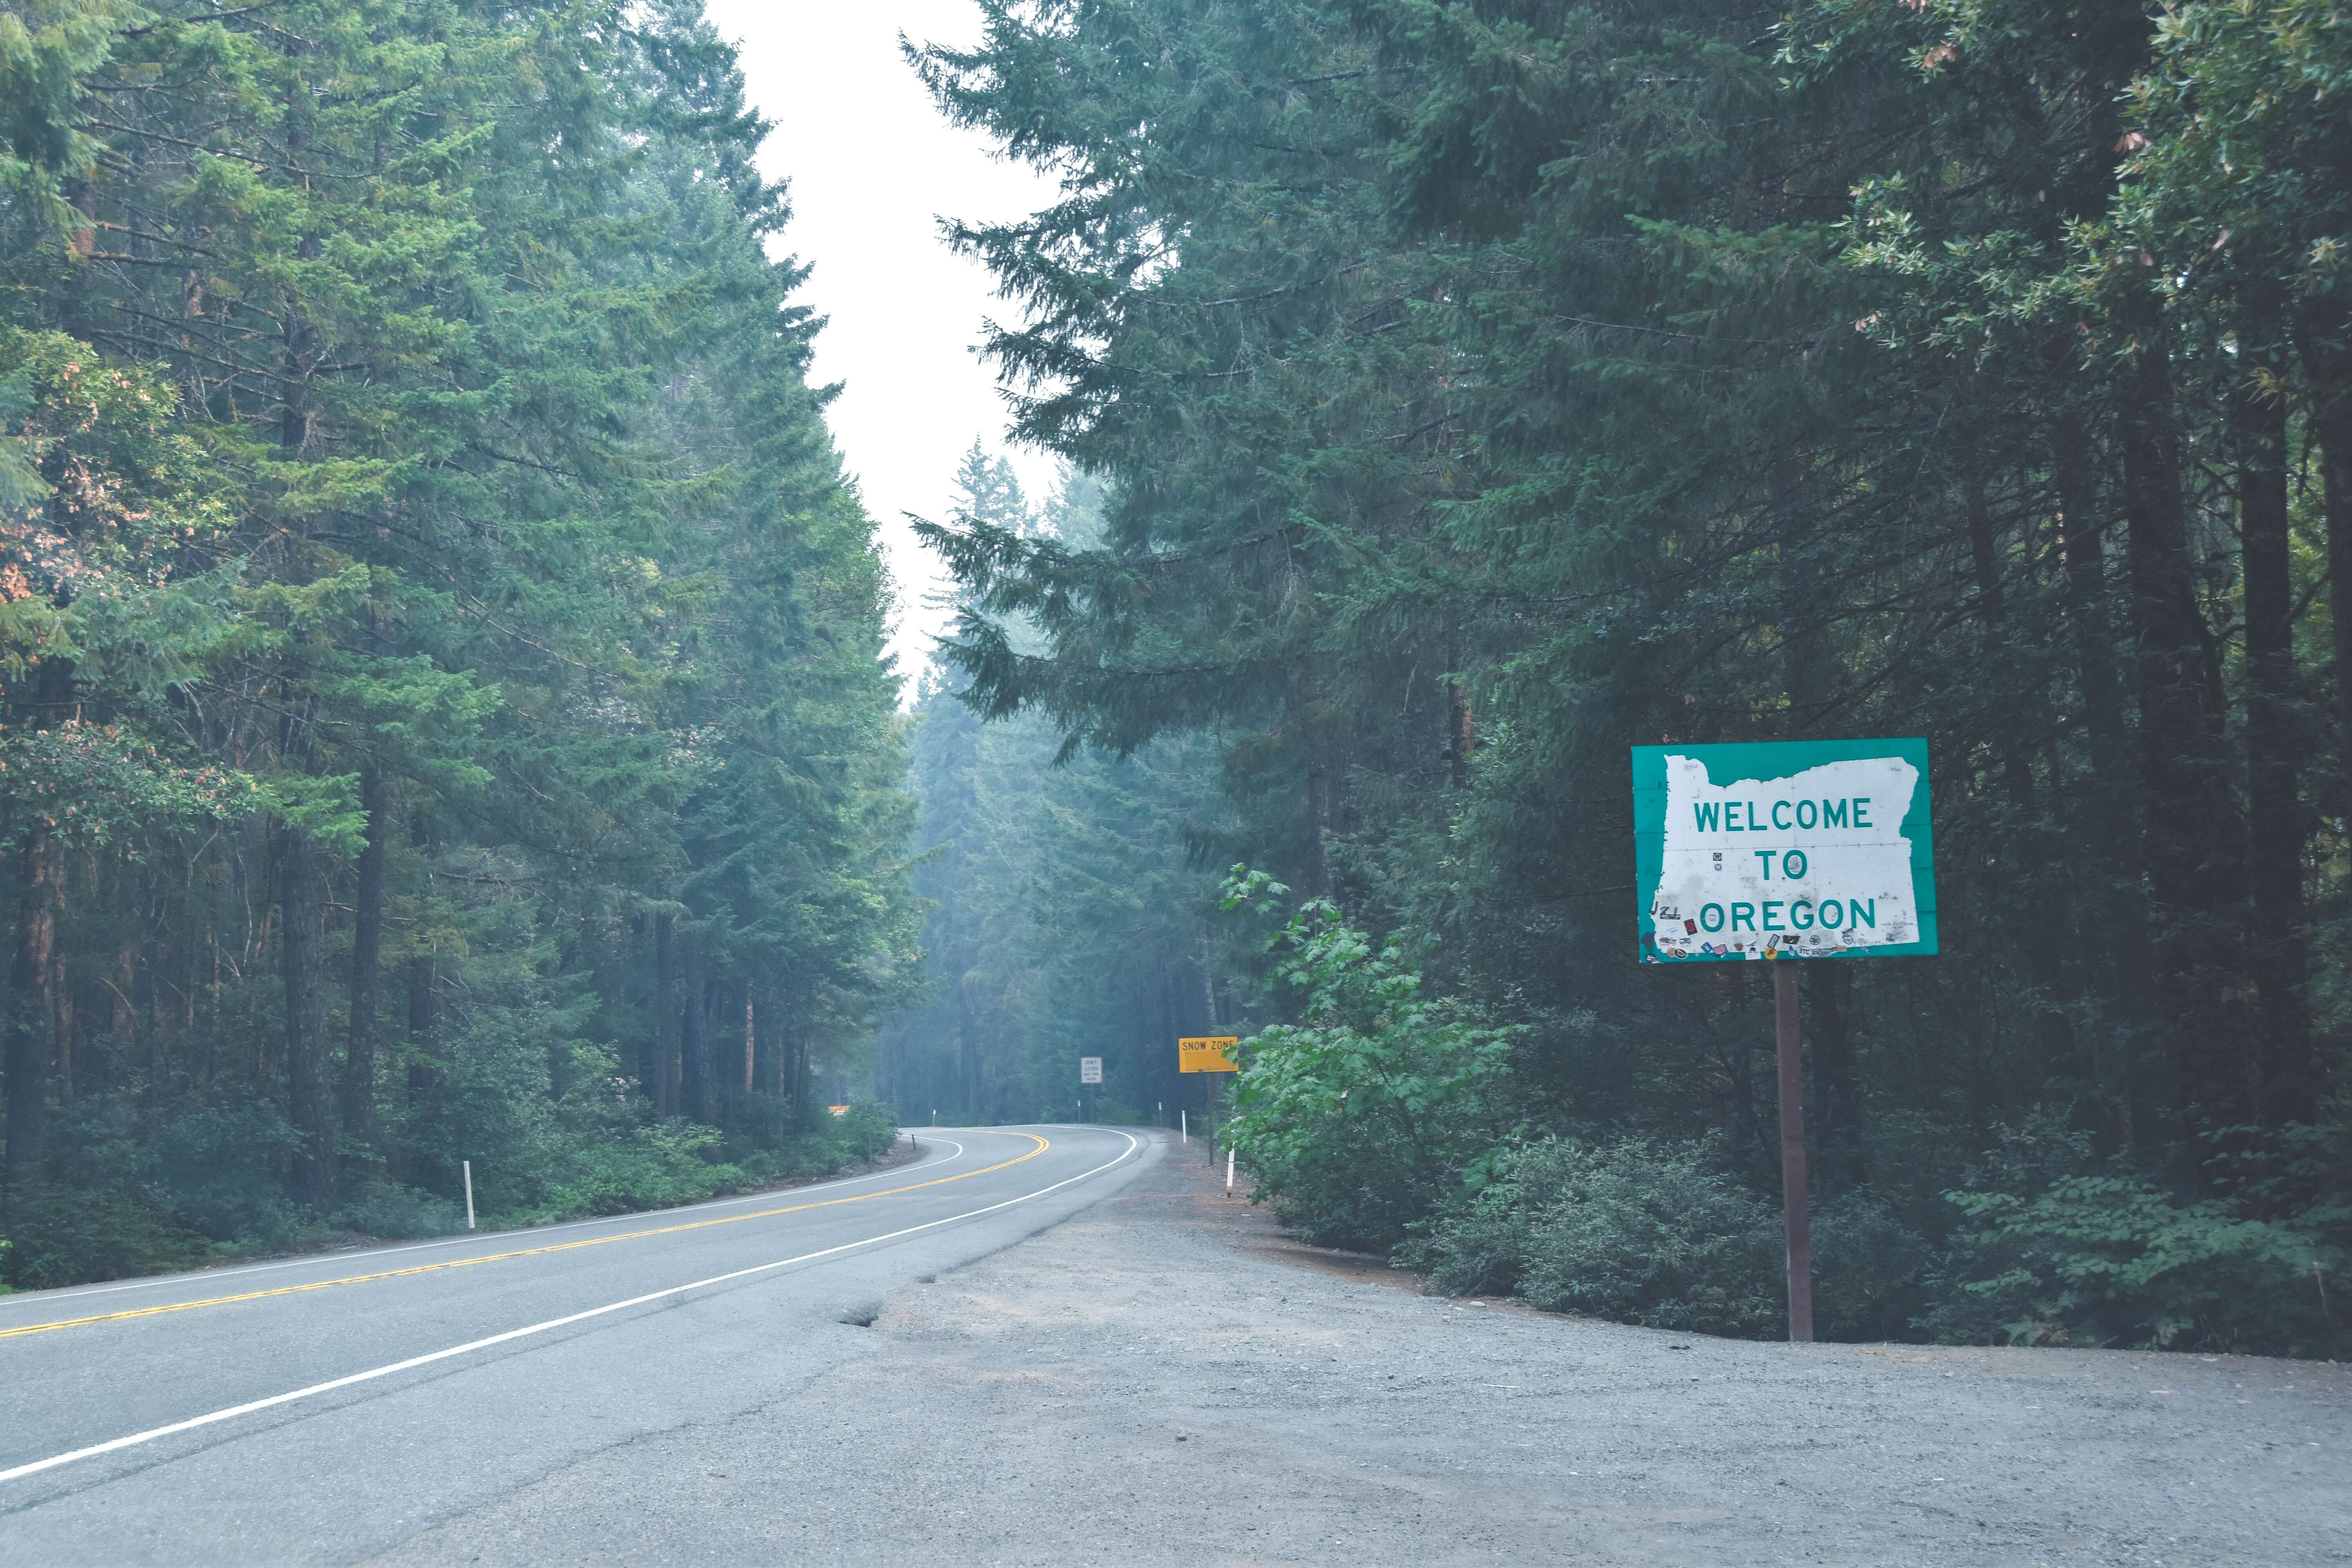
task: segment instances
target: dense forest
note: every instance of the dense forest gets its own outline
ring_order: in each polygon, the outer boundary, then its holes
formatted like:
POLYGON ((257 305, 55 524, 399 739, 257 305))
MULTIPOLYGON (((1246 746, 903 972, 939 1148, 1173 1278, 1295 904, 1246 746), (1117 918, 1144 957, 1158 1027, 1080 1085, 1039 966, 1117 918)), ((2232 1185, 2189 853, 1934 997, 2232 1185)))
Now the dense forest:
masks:
POLYGON ((9 952, 1 1279, 49 1285, 352 1230, 395 1237, 450 1227, 470 1162, 476 1203, 496 1219, 609 1212, 835 1166, 888 1145, 896 1131, 877 1105, 833 1117, 880 1011, 917 994, 920 913, 903 861, 913 819, 874 527, 842 476, 806 367, 814 320, 792 300, 803 272, 772 255, 789 207, 751 163, 766 127, 747 107, 733 56, 689 0, 651 5, 40 0, 0 13, 0 815, 9 952))
POLYGON ((985 500, 928 527, 961 594, 945 681, 915 740, 930 847, 932 1003, 899 1104, 1030 1115, 1075 1097, 1068 1007, 1102 1012, 1127 1113, 1150 1113, 1163 1069, 1116 1058, 1217 1017, 1246 1034, 1235 1136, 1265 1198, 1313 1238, 1393 1252, 1447 1285, 1665 1325, 1771 1334, 1780 1323, 1768 966, 1662 969, 1635 962, 1629 744, 1924 734, 1932 760, 1942 954, 1802 968, 1821 1316, 1825 1334, 2341 1352, 2351 1218, 2352 620, 2332 605, 2352 547, 2352 19, 2335 0, 1039 0, 985 4, 979 44, 909 50, 943 110, 1059 180, 1060 200, 1018 220, 950 226, 1015 305, 988 340, 1023 439, 1099 486, 1098 518, 1076 531, 985 500))
POLYGON ((900 1121, 1174 1121, 1203 1090, 1173 1071, 1176 1034, 1244 1037, 1227 1136, 1286 1222, 1472 1290, 1666 1327, 1770 1336, 1783 1324, 1769 967, 1637 962, 1630 745, 1924 735, 1931 760, 1941 954, 1801 965, 1819 1318, 1826 1336, 2345 1353, 2352 1220, 2352 619, 2332 605, 2352 548, 2352 18, 2337 0, 980 0, 977 43, 906 48, 943 115, 1058 181, 1059 200, 1015 219, 944 223, 1007 302, 985 337, 1019 442, 1062 465, 1043 498, 976 441, 950 513, 918 526, 952 574, 951 629, 902 700, 877 534, 828 438, 783 194, 753 168, 766 128, 696 2, 509 5, 45 0, 0 14, 0 874, 8 929, 0 1279, 41 1285, 314 1239, 446 1229, 465 1177, 501 1221, 618 1210, 822 1170, 879 1151, 900 1121))
MULTIPOLYGON (((1259 844, 1243 826, 1255 798, 1229 793, 1213 736, 1171 732, 1122 757, 1067 744, 1059 731, 1033 714, 982 722, 950 666, 930 671, 914 695, 910 784, 922 806, 913 847, 914 885, 929 907, 923 936, 928 984, 920 1005, 889 1016, 879 1033, 877 1086, 904 1122, 1087 1120, 1177 1126, 1185 1109, 1206 1110, 1200 1082, 1179 1078, 1172 1040, 1238 1022, 1250 982, 1248 943, 1216 916, 1219 878, 1210 868, 1259 844), (1102 1057, 1106 1082, 1081 1096, 1079 1061, 1102 1057)), ((1070 472, 1041 506, 1027 500, 1010 465, 975 443, 958 475, 957 521, 1077 549, 1100 542, 1100 486, 1070 472)))

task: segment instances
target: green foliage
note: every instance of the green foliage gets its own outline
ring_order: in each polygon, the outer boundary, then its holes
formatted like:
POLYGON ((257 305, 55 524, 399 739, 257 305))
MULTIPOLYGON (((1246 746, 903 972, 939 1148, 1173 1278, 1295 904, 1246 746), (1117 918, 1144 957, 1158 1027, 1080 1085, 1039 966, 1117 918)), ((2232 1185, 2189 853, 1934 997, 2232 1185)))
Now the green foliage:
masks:
POLYGON ((1942 1244, 1948 1232, 1939 1215, 1926 1218, 1899 1208, 1885 1194, 1865 1187, 1832 1192, 1816 1200, 1811 1217, 1816 1335, 1829 1340, 1874 1342, 1914 1340, 1924 1335, 1920 1317, 1939 1297, 1945 1282, 1935 1276, 1944 1258, 1942 1244))
POLYGON ((747 1186, 749 1179, 740 1168, 718 1158, 724 1139, 718 1131, 680 1121, 634 1128, 623 1140, 566 1141, 535 1152, 527 1167, 536 1201, 497 1210, 501 1223, 523 1223, 583 1215, 604 1215, 699 1201, 747 1186))
POLYGON ((487 1173, 498 1201, 492 1223, 510 1225, 628 1213, 700 1201, 790 1181, 818 1177, 881 1157, 898 1141, 898 1126, 887 1106, 862 1100, 839 1117, 821 1113, 798 1132, 764 1146, 744 1142, 713 1128, 678 1121, 629 1128, 618 1135, 548 1137, 525 1157, 496 1163, 487 1173))
MULTIPOLYGON (((2346 1170, 2282 1154, 2294 1127, 2339 1136, 2347 1105, 2342 926, 2352 887, 2340 810, 2352 750, 2352 620, 2328 603, 2352 534, 2352 315, 2345 288, 2347 30, 2328 0, 2046 6, 2017 0, 1529 6, 1413 0, 1081 0, 1034 8, 990 2, 978 44, 915 52, 941 108, 1063 182, 1051 206, 955 232, 1028 313, 991 338, 1025 436, 1105 485, 1103 527, 1064 541, 974 514, 929 531, 962 590, 952 662, 972 710, 1125 754, 1173 739, 1214 740, 1229 800, 1249 802, 1234 852, 1348 913, 1364 958, 1392 951, 1512 1046, 1496 1079, 1418 1135, 1459 1145, 1417 1164, 1400 1121, 1328 1112, 1369 1072, 1335 1024, 1284 1016, 1302 1076, 1249 1114, 1287 1214, 1318 1233, 1375 1238, 1414 1214, 1454 1215, 1462 1279, 1523 1275, 1463 1197, 1525 1140, 1710 1151, 1706 1159, 1628 1155, 1590 1233, 1559 1220, 1579 1300, 1754 1329, 1768 1300, 1735 1210, 1772 1185, 1770 1013, 1757 974, 1664 975, 1632 963, 1626 929, 1627 744, 1918 733, 1933 756, 1945 958, 1836 966, 1806 981, 1823 1320, 1843 1333, 1908 1334, 1960 1299, 1945 1187, 2009 1125, 2076 1128, 2141 1195, 2083 1188, 2168 1266, 2141 1277, 2016 1184, 2021 1233, 2058 1237, 2037 1296, 2116 1289, 2107 1337, 2155 1338, 2168 1291, 2227 1291, 2280 1233, 2329 1235, 2346 1170), (1636 1199, 1651 1181, 1726 1218, 1689 1237, 1636 1199)), ((1273 987, 1239 1002, 1255 1022, 1289 1003, 1273 987)))
POLYGON ((282 1170, 298 1135, 280 1108, 232 1093, 178 1096, 167 1114, 150 1117, 131 1095, 89 1096, 80 1100, 55 1130, 59 1149, 55 1165, 63 1179, 96 1189, 130 1189, 217 1244, 241 1243, 269 1251, 292 1244, 316 1222, 303 1216, 286 1193, 282 1170))
POLYGON ((209 1252, 205 1237, 132 1186, 100 1186, 17 1178, 0 1188, 0 1226, 5 1226, 11 1245, 0 1259, 8 1284, 17 1289, 50 1289, 102 1279, 190 1268, 203 1261, 209 1252))
MULTIPOLYGON (((1210 923, 1217 891, 1206 855, 1238 831, 1247 810, 1224 796, 1216 749, 1200 738, 1171 736, 1121 758, 1071 745, 1034 718, 983 724, 936 671, 924 681, 911 723, 909 783, 924 805, 911 844, 916 889, 932 904, 922 935, 929 999, 886 1021, 882 1037, 882 1089, 911 1124, 951 1121, 1177 1120, 1188 1104, 1198 1120, 1200 1081, 1177 1077, 1171 1038, 1234 1017, 1234 942, 1210 923), (1077 1068, 1084 1056, 1103 1058, 1107 1082, 1082 1097, 1077 1068)), ((1021 536, 1083 543, 1102 527, 1100 487, 1069 473, 1042 507, 1031 506, 1008 464, 974 446, 961 471, 957 515, 1021 536)))
POLYGON ((0 845, 9 852, 9 936, 47 951, 5 1013, 9 1171, 26 1179, 132 1193, 226 1247, 296 1247, 336 1226, 414 1235, 446 1228, 469 1160, 495 1212, 553 1215, 668 1202, 839 1164, 872 1142, 811 1114, 866 1068, 875 1016, 914 993, 919 913, 901 859, 913 818, 885 630, 889 592, 872 522, 843 478, 807 369, 816 321, 795 297, 805 271, 781 255, 788 205, 756 168, 766 125, 748 108, 733 52, 690 0, 641 8, 293 1, 259 9, 60 0, 0 15, 0 845))
POLYGON ((67 178, 84 174, 97 160, 100 145, 83 128, 79 89, 82 78, 106 60, 121 31, 146 18, 140 6, 106 0, 33 0, 0 15, 0 197, 30 207, 44 222, 60 226, 71 218, 62 188, 67 178))
POLYGON ((53 728, 0 735, 0 776, 9 795, 11 837, 18 843, 36 833, 64 844, 101 846, 153 830, 233 820, 254 805, 261 792, 251 778, 213 764, 179 765, 155 743, 120 728, 68 721, 53 728))
POLYGON ((1401 1255, 1448 1291, 1515 1291, 1547 1310, 1578 1312, 1654 1327, 1766 1338, 1782 1321, 1780 1241, 1777 1211, 1694 1146, 1633 1140, 1598 1147, 1551 1140, 1511 1152, 1498 1160, 1490 1184, 1458 1201, 1401 1255))
POLYGON ((2345 1252, 2303 1226, 2247 1216, 2218 1200, 2184 1203, 2145 1179, 2128 1175, 2084 1175, 2064 1178, 2036 1193, 1956 1192, 1951 1196, 1968 1220, 1953 1243, 1950 1291, 1926 1318, 1924 1326, 1938 1339, 1979 1343, 2100 1345, 2265 1354, 2336 1355, 2351 1343, 2342 1321, 2321 1310, 2326 1281, 2343 1270, 2345 1252))
MULTIPOLYGON (((1508 1050, 1508 1033, 1482 1026, 1475 1014, 1448 1000, 1423 995, 1423 980, 1396 944, 1377 945, 1327 900, 1307 900, 1267 942, 1278 955, 1272 974, 1299 997, 1300 1023, 1265 1027, 1244 1041, 1226 1141, 1245 1151, 1262 1198, 1313 1240, 1384 1251, 1426 1212, 1427 1205, 1493 1140, 1501 1112, 1494 1099, 1508 1050)), ((1237 865, 1224 884, 1224 907, 1273 913, 1287 888, 1237 865)))
MULTIPOLYGON (((1400 1260, 1429 1273, 1439 1288, 1456 1293, 1516 1293, 1544 1308, 1664 1328, 1769 1340, 1785 1335, 1785 1249, 1778 1195, 1758 1192, 1730 1167, 1720 1146, 1637 1138, 1591 1144, 1559 1138, 1505 1150, 1486 1162, 1479 1184, 1454 1196, 1396 1252, 1400 1260)), ((1822 1205, 1813 1215, 1817 1334, 1832 1341, 1900 1338, 1909 1334, 1908 1312, 1921 1300, 1920 1275, 1935 1258, 1927 1242, 1867 1194, 1848 1194, 1822 1205)))
POLYGON ((405 1239, 456 1234, 464 1228, 463 1208, 436 1194, 392 1182, 380 1180, 348 1196, 328 1223, 335 1230, 386 1239, 405 1239))
POLYGON ((879 1159, 896 1146, 900 1135, 899 1121, 887 1102, 860 1098, 850 1102, 847 1111, 817 1129, 827 1135, 828 1153, 838 1152, 839 1157, 832 1160, 833 1167, 856 1162, 868 1162, 879 1159))

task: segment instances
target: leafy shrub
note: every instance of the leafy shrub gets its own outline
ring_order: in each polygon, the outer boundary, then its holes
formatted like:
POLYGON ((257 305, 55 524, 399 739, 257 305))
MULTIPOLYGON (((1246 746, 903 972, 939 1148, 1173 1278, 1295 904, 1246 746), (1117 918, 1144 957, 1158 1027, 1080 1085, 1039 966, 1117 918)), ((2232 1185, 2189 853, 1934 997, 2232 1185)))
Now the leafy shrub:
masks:
POLYGON ((2182 1203, 2143 1178, 2119 1174, 2063 1177, 2031 1196, 2011 1192, 1954 1192, 1951 1198, 1971 1223, 1956 1237, 1944 1296, 1921 1325, 1941 1340, 1979 1343, 2122 1345, 2136 1348, 2313 1354, 2339 1350, 2347 1343, 2343 1327, 2323 1314, 2315 1265, 2332 1272, 2342 1258, 2325 1240, 2294 1225, 2241 1216, 2221 1200, 2182 1203))
POLYGON ((506 1212, 501 1217, 509 1221, 614 1215, 700 1201, 753 1184, 743 1169, 718 1158, 723 1140, 718 1130, 675 1119, 637 1127, 616 1138, 585 1138, 541 1147, 532 1184, 541 1195, 520 1213, 506 1212))
POLYGON ((1572 1311, 1656 1327, 1746 1336, 1775 1332, 1785 1321, 1783 1259, 1778 1209, 1711 1163, 1699 1144, 1635 1139, 1596 1146, 1561 1139, 1528 1145, 1498 1160, 1489 1184, 1449 1208, 1399 1258, 1429 1273, 1448 1292, 1512 1290, 1549 1310, 1572 1311))
POLYGON ((1435 1215, 1415 1226, 1415 1236, 1392 1250, 1393 1261, 1427 1274, 1439 1289, 1449 1294, 1514 1294, 1519 1290, 1534 1249, 1534 1230, 1541 1219, 1570 1198, 1582 1146, 1569 1139, 1549 1141, 1496 1151, 1470 1166, 1461 1188, 1435 1215))
POLYGON ((0 1256, 7 1284, 19 1289, 47 1289, 192 1267, 205 1259, 208 1250, 205 1238, 129 1184, 85 1187, 61 1182, 17 1178, 0 1190, 0 1225, 5 1225, 12 1244, 0 1256))
POLYGON ((2323 1313, 2315 1264, 2332 1274, 2344 1257, 2343 1148, 2331 1136, 2303 1128, 2278 1129, 2249 1140, 2213 1164, 2228 1172, 2217 1196, 2178 1193, 2120 1162, 2098 1159, 2085 1136, 2045 1113, 2004 1128, 1961 1187, 1943 1194, 1953 1221, 1943 1256, 1928 1273, 1929 1300, 1914 1321, 1917 1331, 1951 1342, 2095 1345, 2336 1355, 2349 1348, 2342 1318, 2323 1313))
MULTIPOLYGON (((1405 967, 1402 952, 1348 926, 1328 900, 1311 900, 1297 911, 1268 945, 1285 951, 1274 973, 1304 995, 1303 1022, 1267 1028, 1244 1043, 1234 1092, 1236 1113, 1225 1131, 1241 1148, 1257 1182, 1257 1196, 1311 1241, 1383 1251, 1395 1245, 1497 1135, 1491 1089, 1504 1068, 1508 1038, 1454 1003, 1421 995, 1422 976, 1405 967)), ((1225 907, 1270 907, 1285 889, 1238 867, 1225 887, 1225 907)))
POLYGON ((463 1228, 462 1208, 436 1194, 388 1181, 371 1184, 346 1202, 330 1222, 338 1228, 387 1239, 403 1239, 454 1234, 463 1228))
POLYGON ((511 1156, 475 1165, 481 1192, 496 1194, 499 1221, 512 1224, 625 1213, 689 1204, 782 1181, 823 1175, 885 1152, 898 1140, 898 1129, 892 1108, 865 1100, 837 1118, 821 1109, 803 1131, 766 1125, 740 1127, 733 1140, 719 1130, 678 1119, 642 1124, 604 1125, 575 1132, 543 1127, 518 1143, 511 1156))
MULTIPOLYGON (((212 1253, 253 1254, 302 1249, 340 1230, 394 1239, 449 1234, 463 1227, 459 1160, 471 1159, 479 1214, 513 1225, 683 1205, 792 1178, 820 1175, 885 1152, 898 1136, 893 1110, 868 1100, 835 1118, 822 1110, 803 1127, 770 1097, 749 1097, 729 1132, 683 1121, 643 1121, 641 1100, 590 1094, 555 1107, 454 1082, 440 1096, 446 1121, 403 1168, 407 1184, 381 1177, 348 1190, 345 1204, 325 1221, 295 1205, 286 1192, 286 1159, 297 1139, 281 1111, 269 1104, 198 1101, 161 1119, 142 1121, 133 1097, 87 1096, 58 1119, 56 1169, 46 1182, 15 1184, 0 1225, 17 1245, 0 1244, 0 1281, 47 1287, 190 1266, 212 1253)), ((585 1068, 610 1064, 583 1052, 585 1068)))
POLYGON ((826 1168, 831 1170, 848 1163, 878 1159, 895 1146, 901 1133, 894 1106, 877 1100, 853 1101, 848 1111, 837 1118, 831 1118, 833 1141, 843 1155, 826 1168))
MULTIPOLYGON (((1743 1337, 1778 1337, 1786 1331, 1785 1238, 1777 1199, 1753 1191, 1701 1143, 1633 1139, 1597 1146, 1559 1139, 1524 1146, 1494 1161, 1482 1184, 1450 1205, 1397 1255, 1448 1293, 1516 1292, 1546 1310, 1579 1312, 1655 1327, 1743 1337)), ((1918 1300, 1919 1281, 1932 1257, 1927 1242, 1872 1197, 1849 1194, 1819 1205, 1814 1217, 1816 1330, 1822 1337, 1852 1340, 1900 1335, 1918 1300)))
POLYGON ((301 1215, 288 1199, 285 1169, 299 1138, 281 1110, 268 1102, 197 1098, 156 1119, 143 1118, 132 1095, 86 1095, 59 1119, 56 1131, 58 1180, 94 1190, 131 1185, 214 1241, 283 1246, 316 1224, 301 1215))
POLYGON ((1811 1222, 1816 1338, 1850 1342, 1916 1338, 1915 1320, 1927 1305, 1927 1288, 1939 1257, 1930 1237, 1903 1220, 1879 1194, 1852 1189, 1817 1199, 1811 1222))
POLYGON ((226 1100, 196 1106, 189 1113, 166 1119, 154 1131, 147 1179, 150 1187, 166 1183, 173 1206, 215 1240, 261 1234, 282 1237, 306 1223, 289 1200, 285 1184, 286 1164, 299 1143, 299 1135, 277 1105, 265 1102, 239 1103, 226 1100))
POLYGON ((1698 1145, 1632 1140, 1595 1149, 1555 1143, 1546 1152, 1561 1168, 1546 1177, 1559 1195, 1532 1216, 1519 1293, 1544 1310, 1580 1312, 1655 1327, 1740 1336, 1768 1336, 1785 1324, 1783 1247, 1776 1208, 1727 1173, 1710 1167, 1698 1145))

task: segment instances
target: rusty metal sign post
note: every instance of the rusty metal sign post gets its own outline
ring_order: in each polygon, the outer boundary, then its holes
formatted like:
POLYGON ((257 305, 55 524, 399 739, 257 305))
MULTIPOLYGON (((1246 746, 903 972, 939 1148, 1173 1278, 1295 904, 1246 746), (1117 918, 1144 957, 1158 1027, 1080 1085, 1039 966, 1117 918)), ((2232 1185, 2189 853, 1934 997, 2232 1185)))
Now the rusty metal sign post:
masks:
MULTIPOLYGON (((1237 1072, 1238 1036, 1183 1037, 1178 1039, 1180 1073, 1218 1075, 1237 1072)), ((1208 1117, 1206 1131, 1212 1161, 1216 1145, 1217 1078, 1213 1075, 1203 1080, 1205 1107, 1208 1117)))
POLYGON ((1633 747, 1638 951, 1642 963, 1765 962, 1772 963, 1790 1340, 1810 1342, 1813 1331, 1798 962, 1931 954, 1938 951, 1926 741, 1907 738, 1633 747))
POLYGON ((1799 989, 1794 963, 1775 963, 1773 969, 1780 1133, 1784 1198, 1784 1226, 1790 1334, 1791 1342, 1809 1342, 1813 1339, 1813 1322, 1808 1177, 1803 1111, 1799 989))

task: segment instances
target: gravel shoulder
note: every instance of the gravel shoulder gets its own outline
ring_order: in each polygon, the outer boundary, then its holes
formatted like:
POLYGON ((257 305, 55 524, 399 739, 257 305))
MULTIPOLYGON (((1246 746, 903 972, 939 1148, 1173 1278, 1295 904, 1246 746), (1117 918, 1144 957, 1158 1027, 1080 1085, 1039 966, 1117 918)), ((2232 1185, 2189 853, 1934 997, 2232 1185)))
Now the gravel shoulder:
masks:
POLYGON ((2246 1358, 1895 1346, 1797 1346, 1721 1341, 1424 1296, 1376 1265, 1288 1242, 1262 1213, 1226 1196, 1195 1145, 1175 1149, 1101 1203, 1029 1241, 887 1299, 870 1329, 852 1329, 858 1352, 785 1400, 596 1454, 409 1542, 398 1561, 882 1562, 1197 1563, 2326 1563, 2352 1562, 2352 1367, 2246 1358))

